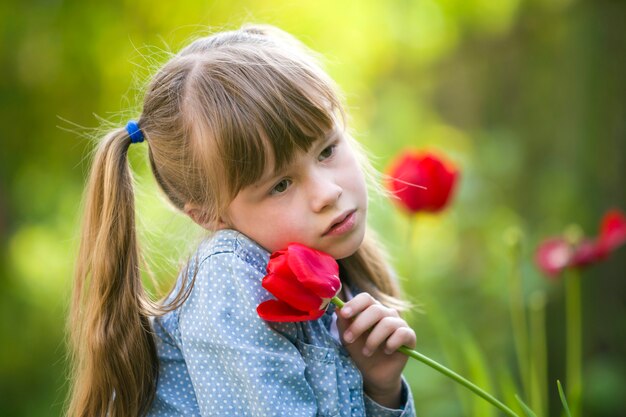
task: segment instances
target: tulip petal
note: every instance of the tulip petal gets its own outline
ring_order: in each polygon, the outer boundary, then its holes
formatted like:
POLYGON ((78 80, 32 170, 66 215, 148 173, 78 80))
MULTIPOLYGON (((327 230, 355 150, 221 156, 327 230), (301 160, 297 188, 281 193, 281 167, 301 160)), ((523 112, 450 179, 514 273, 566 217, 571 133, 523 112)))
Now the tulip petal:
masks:
POLYGON ((392 178, 390 185, 391 190, 398 198, 398 203, 404 206, 404 208, 411 212, 416 212, 422 210, 425 206, 425 202, 428 198, 430 184, 427 184, 428 180, 423 174, 423 170, 420 167, 420 156, 412 153, 407 153, 399 158, 389 171, 392 178), (426 190, 417 186, 423 186, 428 188, 426 190))
POLYGON ((538 267, 547 275, 551 277, 556 277, 568 266, 572 258, 572 251, 569 245, 564 238, 556 237, 548 239, 541 243, 536 252, 535 260, 538 267))
POLYGON ((298 322, 319 319, 325 312, 325 310, 321 310, 313 312, 306 312, 298 310, 279 300, 269 300, 260 304, 257 308, 257 314, 263 319, 267 321, 280 322, 298 322))
POLYGON ((607 255, 626 242, 626 217, 621 211, 614 209, 606 213, 602 219, 598 244, 602 255, 607 255))
POLYGON ((585 239, 577 245, 573 253, 572 257, 568 266, 573 267, 581 267, 586 266, 595 262, 599 260, 603 257, 598 245, 596 242, 590 239, 585 239))
POLYGON ((433 208, 434 211, 439 211, 445 207, 451 197, 453 190, 458 178, 458 172, 452 167, 446 166, 443 162, 439 161, 440 166, 439 167, 438 182, 437 201, 433 208))
POLYGON ((332 298, 340 291, 341 287, 338 265, 335 259, 331 256, 325 253, 297 243, 288 244, 288 261, 291 269, 301 284, 318 296, 324 298, 332 298))
POLYGON ((287 259, 287 250, 280 250, 272 253, 270 257, 270 260, 267 266, 267 273, 270 274, 287 274, 291 273, 289 267, 287 259))
POLYGON ((262 286, 266 289, 278 299, 301 311, 314 311, 320 308, 322 301, 320 297, 314 294, 301 283, 298 280, 291 271, 280 271, 284 273, 275 273, 266 275, 263 279, 262 286))
POLYGON ((442 164, 430 154, 426 154, 419 163, 419 167, 423 178, 422 182, 427 183, 428 190, 424 197, 423 210, 435 212, 442 208, 445 202, 447 195, 444 189, 441 176, 442 164))

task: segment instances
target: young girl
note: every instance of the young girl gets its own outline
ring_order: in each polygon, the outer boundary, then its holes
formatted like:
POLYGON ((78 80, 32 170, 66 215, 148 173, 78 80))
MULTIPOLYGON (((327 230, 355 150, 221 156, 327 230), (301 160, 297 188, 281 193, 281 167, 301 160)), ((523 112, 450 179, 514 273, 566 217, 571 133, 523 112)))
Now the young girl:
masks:
POLYGON ((415 348, 415 335, 398 313, 403 307, 398 288, 378 247, 366 231, 367 196, 365 174, 369 165, 345 126, 345 116, 336 88, 302 44, 284 32, 270 26, 249 26, 194 41, 163 66, 148 86, 140 119, 108 134, 98 146, 85 195, 85 215, 78 260, 70 326, 74 352, 74 374, 68 415, 74 416, 414 416, 412 393, 401 374, 408 357, 394 350, 403 345, 415 348), (189 261, 167 300, 153 304, 142 288, 140 273, 140 252, 136 239, 132 177, 126 157, 130 144, 146 141, 153 175, 170 201, 210 233, 189 261), (270 323, 259 319, 255 306, 273 297, 260 285, 271 253, 295 241, 330 254, 339 261, 345 305, 337 315, 332 305, 320 320, 295 323, 270 323))

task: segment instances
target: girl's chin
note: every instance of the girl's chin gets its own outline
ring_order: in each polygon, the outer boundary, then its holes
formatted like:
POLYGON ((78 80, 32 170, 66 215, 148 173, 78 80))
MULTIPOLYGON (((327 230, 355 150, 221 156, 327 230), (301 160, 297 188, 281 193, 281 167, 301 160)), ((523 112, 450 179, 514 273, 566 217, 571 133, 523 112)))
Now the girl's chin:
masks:
POLYGON ((346 258, 352 255, 357 252, 363 241, 363 235, 359 236, 354 236, 353 238, 343 242, 332 245, 325 249, 319 249, 324 251, 330 255, 337 260, 346 258))
POLYGON ((339 260, 347 258, 353 255, 358 249, 357 247, 357 250, 350 251, 345 253, 333 254, 329 254, 334 258, 337 260, 339 260))
POLYGON ((354 254, 360 247, 364 238, 364 230, 355 230, 353 234, 343 239, 316 241, 308 241, 294 239, 290 240, 285 240, 285 242, 278 246, 276 242, 272 242, 275 244, 264 246, 266 245, 261 244, 268 252, 272 253, 276 251, 285 249, 289 243, 296 242, 317 250, 324 252, 328 254, 337 260, 346 258, 354 254))

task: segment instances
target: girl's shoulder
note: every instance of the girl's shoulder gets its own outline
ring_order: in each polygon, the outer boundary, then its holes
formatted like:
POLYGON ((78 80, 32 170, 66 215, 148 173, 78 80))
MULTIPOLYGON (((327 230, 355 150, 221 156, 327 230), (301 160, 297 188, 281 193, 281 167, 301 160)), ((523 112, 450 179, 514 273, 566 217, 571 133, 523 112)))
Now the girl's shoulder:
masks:
POLYGON ((200 331, 203 339, 210 336, 218 339, 247 332, 259 335, 270 328, 260 318, 256 312, 257 305, 273 297, 262 286, 262 281, 265 274, 270 253, 246 236, 235 230, 226 229, 218 231, 201 243, 198 249, 199 262, 190 273, 188 281, 192 286, 185 300, 176 313, 176 325, 180 330, 178 334, 196 337, 200 331))
POLYGON ((230 255, 238 260, 243 262, 264 273, 270 255, 265 249, 242 233, 232 229, 221 229, 212 234, 200 243, 194 257, 199 268, 206 263, 210 263, 213 258, 228 259, 230 255))
POLYGON ((255 242, 240 232, 230 229, 223 229, 216 232, 202 240, 191 254, 182 268, 179 272, 175 285, 162 303, 166 305, 178 298, 180 294, 189 294, 184 298, 195 297, 199 293, 216 295, 224 290, 224 283, 232 284, 243 279, 256 281, 260 282, 265 273, 270 254, 255 242))
MULTIPOLYGON (((270 254, 255 242, 243 234, 235 230, 225 229, 216 232, 201 242, 180 279, 187 285, 192 285, 189 299, 201 298, 206 302, 226 296, 231 296, 242 287, 246 293, 254 291, 262 289, 261 282, 266 273, 266 269, 270 254)), ((250 298, 252 294, 244 294, 250 298)))

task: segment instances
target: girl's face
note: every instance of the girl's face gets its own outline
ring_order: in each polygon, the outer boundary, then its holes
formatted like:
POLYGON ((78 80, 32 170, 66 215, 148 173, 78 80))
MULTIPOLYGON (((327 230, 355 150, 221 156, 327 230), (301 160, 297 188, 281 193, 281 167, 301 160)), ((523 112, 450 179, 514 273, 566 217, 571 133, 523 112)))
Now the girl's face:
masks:
POLYGON ((268 168, 259 181, 241 190, 230 204, 222 218, 223 228, 233 228, 250 237, 270 252, 283 249, 291 242, 297 242, 325 252, 338 259, 352 255, 360 246, 365 232, 367 205, 367 192, 364 176, 353 150, 341 131, 336 129, 332 136, 315 142, 307 152, 298 152, 290 164, 277 175, 268 168))

